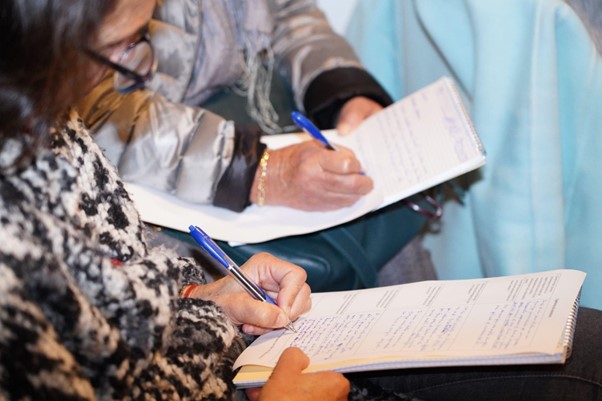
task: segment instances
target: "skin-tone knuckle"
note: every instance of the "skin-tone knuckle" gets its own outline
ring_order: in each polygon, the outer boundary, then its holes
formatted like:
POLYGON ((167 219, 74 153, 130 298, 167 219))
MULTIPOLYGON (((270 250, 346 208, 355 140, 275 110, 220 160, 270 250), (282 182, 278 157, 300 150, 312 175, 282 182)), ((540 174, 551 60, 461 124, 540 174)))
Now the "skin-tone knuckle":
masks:
POLYGON ((348 158, 345 167, 345 173, 348 174, 354 173, 358 171, 359 169, 359 162, 354 158, 348 158))
POLYGON ((359 200, 360 196, 361 195, 350 195, 343 200, 345 206, 349 206, 352 205, 359 200))
POLYGON ((357 161, 351 156, 345 159, 342 166, 342 172, 346 174, 353 173, 356 169, 357 161))
POLYGON ((258 315, 259 325, 265 327, 274 327, 278 326, 279 314, 275 311, 271 310, 271 308, 262 308, 258 313, 258 315))
POLYGON ((270 254, 266 252, 261 252, 255 255, 258 260, 262 261, 266 260, 265 261, 271 262, 271 259, 275 258, 270 254))
POLYGON ((307 274, 306 270, 305 270, 299 266, 295 265, 293 265, 293 268, 295 273, 300 281, 305 282, 307 279, 307 274))
POLYGON ((307 302, 308 306, 310 307, 312 306, 312 302, 310 297, 311 293, 311 287, 308 285, 310 284, 305 283, 303 287, 304 296, 306 296, 308 301, 307 302))
POLYGON ((338 388, 341 393, 346 395, 349 391, 350 387, 350 383, 349 382, 343 375, 336 373, 335 374, 331 379, 331 383, 332 382, 336 388, 338 388))
POLYGON ((371 182, 367 181, 369 182, 362 182, 357 192, 362 195, 364 195, 368 193, 372 190, 372 186, 371 182))

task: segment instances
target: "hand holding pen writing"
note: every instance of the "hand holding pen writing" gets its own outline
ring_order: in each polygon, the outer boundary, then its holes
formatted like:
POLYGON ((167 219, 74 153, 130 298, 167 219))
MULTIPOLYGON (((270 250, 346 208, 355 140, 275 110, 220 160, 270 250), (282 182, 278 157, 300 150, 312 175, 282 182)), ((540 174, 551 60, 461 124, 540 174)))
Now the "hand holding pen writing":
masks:
POLYGON ((344 136, 349 134, 366 119, 379 111, 383 110, 383 106, 380 104, 368 98, 361 96, 356 96, 347 101, 340 110, 336 124, 336 129, 339 134, 344 136))
POLYGON ((262 334, 273 329, 283 328, 309 310, 311 305, 310 294, 310 289, 306 282, 306 273, 302 268, 265 253, 261 253, 252 257, 239 269, 239 273, 247 280, 258 287, 259 291, 267 297, 266 301, 259 300, 254 296, 250 295, 250 291, 241 284, 233 273, 212 283, 198 287, 189 296, 213 301, 222 307, 230 319, 236 324, 241 324, 244 332, 255 335, 262 334))
MULTIPOLYGON (((323 211, 334 210, 354 204, 364 195, 370 192, 373 187, 373 182, 368 176, 362 175, 362 166, 351 150, 341 146, 336 146, 337 151, 328 150, 323 143, 316 141, 306 141, 301 143, 270 151, 270 156, 267 170, 265 198, 266 204, 281 205, 308 211, 323 211)), ((256 185, 252 185, 251 200, 254 202, 256 185)))

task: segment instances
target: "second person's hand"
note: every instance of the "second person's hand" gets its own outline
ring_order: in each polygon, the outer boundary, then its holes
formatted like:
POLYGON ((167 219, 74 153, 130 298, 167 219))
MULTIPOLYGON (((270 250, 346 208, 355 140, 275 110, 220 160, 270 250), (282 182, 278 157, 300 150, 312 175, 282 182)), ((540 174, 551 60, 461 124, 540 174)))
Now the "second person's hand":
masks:
POLYGON ((246 394, 251 401, 304 401, 309 400, 332 401, 342 401, 347 400, 350 387, 348 380, 341 374, 332 371, 312 373, 301 373, 309 365, 309 359, 299 348, 286 348, 282 354, 268 381, 263 388, 247 389, 246 394))
MULTIPOLYGON (((327 150, 321 143, 312 140, 270 151, 269 163, 264 181, 266 204, 279 205, 310 211, 323 211, 334 210, 351 205, 358 201, 360 197, 370 192, 373 187, 373 180, 362 173, 362 166, 351 150, 338 146, 338 151, 327 150)), ((251 194, 251 201, 257 201, 257 175, 252 189, 251 194)))
POLYGON ((337 130, 340 135, 347 135, 360 125, 363 121, 372 115, 382 110, 383 108, 380 104, 368 98, 360 96, 352 98, 345 103, 341 109, 337 120, 336 127, 337 130))

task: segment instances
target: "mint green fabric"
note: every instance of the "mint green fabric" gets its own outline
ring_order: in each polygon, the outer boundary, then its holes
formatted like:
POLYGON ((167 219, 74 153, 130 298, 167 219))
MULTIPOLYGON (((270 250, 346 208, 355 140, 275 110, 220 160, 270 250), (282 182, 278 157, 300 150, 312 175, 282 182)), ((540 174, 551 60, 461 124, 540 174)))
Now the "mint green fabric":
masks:
POLYGON ((461 90, 488 155, 487 165, 478 171, 480 175, 463 197, 463 203, 446 202, 440 231, 426 235, 425 245, 431 252, 439 277, 445 279, 502 275, 562 268, 574 268, 588 272, 581 299, 583 305, 602 309, 602 186, 602 60, 584 26, 571 7, 560 0, 382 0, 378 1, 360 0, 349 27, 348 37, 366 66, 397 99, 446 74, 454 78, 461 90))

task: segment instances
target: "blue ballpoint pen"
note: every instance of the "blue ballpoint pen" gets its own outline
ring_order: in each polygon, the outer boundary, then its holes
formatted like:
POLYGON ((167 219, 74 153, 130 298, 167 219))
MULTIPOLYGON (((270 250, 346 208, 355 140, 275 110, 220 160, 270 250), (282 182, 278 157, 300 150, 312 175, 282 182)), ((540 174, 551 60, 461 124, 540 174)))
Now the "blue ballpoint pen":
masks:
POLYGON ((330 143, 324 136, 320 130, 308 119, 302 114, 294 110, 291 114, 292 119, 295 124, 304 131, 323 144, 327 149, 332 150, 337 150, 335 146, 330 143))
MULTIPOLYGON (((228 271, 235 279, 254 299, 270 303, 276 306, 278 306, 276 302, 262 289, 248 278, 244 274, 242 271, 227 255, 203 230, 196 226, 190 224, 189 229, 191 235, 198 244, 204 249, 221 265, 228 270, 228 271)), ((286 328, 294 332, 297 332, 290 320, 286 327, 286 328)))
MULTIPOLYGON (((291 116, 293 121, 296 125, 315 139, 322 143, 327 149, 336 151, 338 150, 335 146, 331 144, 317 127, 306 117, 302 114, 296 111, 292 111, 291 116)), ((361 175, 365 175, 366 173, 360 172, 361 175)))

